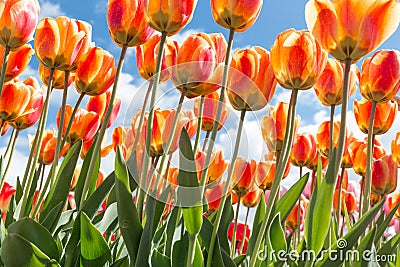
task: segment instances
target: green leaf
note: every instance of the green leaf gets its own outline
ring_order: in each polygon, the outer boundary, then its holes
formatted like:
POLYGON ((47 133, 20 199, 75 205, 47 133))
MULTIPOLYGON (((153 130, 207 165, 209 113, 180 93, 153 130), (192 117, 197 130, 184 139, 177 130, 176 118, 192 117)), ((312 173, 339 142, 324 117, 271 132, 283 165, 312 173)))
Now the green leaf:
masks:
POLYGON ((141 224, 139 220, 139 216, 136 207, 133 202, 128 180, 128 172, 119 147, 117 147, 115 162, 115 171, 116 179, 115 183, 116 189, 116 197, 118 205, 118 217, 121 234, 122 234, 131 262, 135 262, 138 251, 142 233, 143 231, 141 224))
POLYGON ((158 250, 154 250, 153 254, 152 255, 151 260, 152 266, 163 267, 171 267, 171 259, 169 258, 165 255, 161 254, 158 250))
MULTIPOLYGON (((317 255, 321 250, 322 248, 329 229, 333 199, 334 189, 335 191, 336 180, 334 172, 334 164, 329 164, 327 172, 320 186, 315 188, 311 198, 311 200, 306 213, 305 227, 304 231, 307 245, 308 249, 314 251, 317 255)), ((331 156, 334 158, 336 154, 335 148, 331 156)))
MULTIPOLYGON (((266 207, 265 205, 265 201, 263 197, 261 197, 255 214, 252 227, 252 231, 249 242, 246 254, 248 255, 246 256, 251 256, 251 254, 254 249, 255 243, 258 236, 259 231, 265 215, 265 211, 266 207)), ((261 243, 261 246, 263 246, 263 243, 261 243)))
POLYGON ((65 267, 70 267, 75 266, 77 261, 79 264, 80 254, 80 246, 81 224, 80 222, 81 212, 79 212, 76 217, 73 226, 70 236, 70 237, 65 248, 65 252, 62 261, 63 262, 65 267))
MULTIPOLYGON (((369 231, 367 235, 363 238, 357 248, 359 255, 363 255, 364 251, 368 251, 366 250, 372 251, 373 243, 377 228, 374 227, 371 231, 369 231)), ((368 261, 365 260, 364 257, 360 257, 360 260, 355 260, 353 266, 356 267, 368 266, 368 261)))
POLYGON ((118 214, 117 203, 113 203, 109 206, 108 206, 104 213, 103 217, 101 221, 97 227, 100 232, 102 233, 106 232, 109 227, 114 224, 114 222, 118 221, 118 214))
POLYGON ((226 251, 230 251, 230 248, 227 234, 230 223, 233 221, 234 215, 233 207, 232 206, 231 195, 226 199, 225 203, 224 208, 221 219, 220 224, 218 231, 218 236, 221 247, 226 251))
POLYGON ((57 174, 55 186, 52 187, 51 190, 46 198, 40 214, 39 222, 44 226, 51 232, 55 229, 58 220, 61 215, 63 206, 67 199, 73 175, 79 156, 82 144, 81 140, 74 145, 70 149, 63 161, 57 174), (50 217, 50 212, 52 214, 50 217))
MULTIPOLYGON (((187 266, 187 249, 189 245, 188 235, 187 231, 184 236, 179 240, 175 242, 173 247, 172 266, 187 266)), ((195 253, 195 255, 193 263, 193 267, 203 267, 203 259, 200 246, 199 246, 198 242, 196 242, 195 253)))
POLYGON ((280 213, 279 213, 274 216, 274 217, 271 223, 268 228, 268 243, 271 248, 276 252, 281 251, 286 251, 287 247, 284 230, 283 229, 281 223, 280 213))
POLYGON ((32 205, 35 193, 37 186, 38 181, 42 171, 43 165, 40 164, 39 168, 36 169, 33 178, 32 183, 28 197, 25 212, 24 210, 24 215, 28 216, 32 209, 32 205))
POLYGON ((128 256, 124 257, 114 262, 111 266, 112 267, 129 267, 129 263, 128 256))
POLYGON ((246 255, 241 255, 237 256, 237 257, 233 259, 234 263, 238 266, 246 259, 246 255))
POLYGON ((20 178, 18 177, 17 176, 16 189, 16 193, 15 195, 16 203, 20 203, 19 202, 23 195, 23 190, 22 186, 20 182, 20 178))
POLYGON ((5 227, 7 228, 11 223, 15 222, 14 215, 16 208, 15 201, 15 197, 16 196, 12 195, 10 201, 8 208, 8 209, 5 222, 5 227))
POLYGON ((5 266, 10 267, 51 267, 60 266, 53 260, 49 259, 43 252, 20 235, 13 233, 9 233, 6 237, 2 245, 1 252, 1 257, 3 262, 5 266))
POLYGON ((179 214, 179 218, 181 214, 179 210, 180 209, 178 206, 174 206, 173 210, 172 208, 171 214, 167 223, 167 228, 166 232, 167 238, 165 246, 166 246, 165 250, 165 254, 168 256, 171 256, 173 240, 173 238, 177 224, 178 218, 179 220, 178 216, 179 214))
POLYGON ((180 158, 178 180, 179 185, 177 195, 178 201, 182 207, 182 213, 184 220, 185 227, 190 235, 196 235, 200 232, 202 223, 202 215, 203 211, 202 202, 201 189, 199 185, 193 151, 191 145, 190 138, 185 128, 183 128, 181 134, 179 142, 180 154, 180 158))
POLYGON ((384 255, 386 258, 390 255, 394 254, 400 243, 400 233, 397 233, 396 235, 392 237, 389 241, 386 242, 378 252, 378 255, 380 255, 382 259, 384 255))
MULTIPOLYGON (((398 209, 400 205, 400 203, 398 203, 390 212, 384 220, 385 221, 377 223, 376 222, 375 227, 378 227, 374 240, 375 244, 377 244, 383 235, 391 221, 394 215, 398 209)), ((382 218, 384 218, 384 212, 382 212, 382 218)))
MULTIPOLYGON (((347 251, 351 250, 358 240, 361 235, 365 232, 365 230, 375 217, 378 211, 383 207, 384 201, 381 201, 361 217, 348 233, 340 239, 329 249, 337 251, 337 255, 346 255, 347 251)), ((339 263, 343 262, 346 258, 344 257, 337 259, 332 259, 332 257, 329 257, 329 253, 325 253, 323 258, 315 264, 315 267, 319 267, 321 266, 325 267, 329 266, 333 267, 337 267, 339 263)))
POLYGON ((102 235, 94 225, 90 221, 86 214, 82 213, 80 217, 81 221, 80 223, 81 231, 80 235, 81 249, 81 262, 83 266, 91 267, 91 266, 95 267, 102 266, 111 258, 111 253, 106 241, 104 239, 102 235))
MULTIPOLYGON (((76 201, 77 209, 79 209, 83 191, 84 185, 87 178, 87 173, 90 165, 93 160, 95 160, 95 165, 93 173, 91 180, 91 184, 90 187, 94 187, 96 183, 100 166, 100 153, 99 151, 98 155, 93 155, 93 152, 98 135, 96 135, 92 144, 89 149, 87 154, 83 162, 80 174, 78 178, 77 183, 75 189, 75 194, 74 196, 76 201)), ((86 198, 89 198, 90 194, 91 195, 88 191, 88 194, 86 198)), ((91 216, 88 214, 89 217, 93 217, 91 216)))
POLYGON ((95 192, 88 197, 84 203, 82 210, 82 211, 86 213, 88 217, 92 219, 96 214, 99 209, 106 198, 108 193, 114 188, 115 182, 115 174, 116 173, 112 172, 107 177, 100 185, 95 192))
POLYGON ((45 254, 51 259, 54 259, 58 261, 60 257, 57 245, 55 241, 49 231, 37 222, 30 218, 23 218, 15 222, 8 227, 8 232, 10 233, 17 234, 21 236, 33 244, 41 250, 45 254))
POLYGON ((286 219, 295 205, 302 193, 307 183, 309 177, 309 173, 307 173, 292 186, 281 198, 277 201, 275 209, 275 214, 276 214, 280 213, 281 221, 281 223, 285 223, 286 219))

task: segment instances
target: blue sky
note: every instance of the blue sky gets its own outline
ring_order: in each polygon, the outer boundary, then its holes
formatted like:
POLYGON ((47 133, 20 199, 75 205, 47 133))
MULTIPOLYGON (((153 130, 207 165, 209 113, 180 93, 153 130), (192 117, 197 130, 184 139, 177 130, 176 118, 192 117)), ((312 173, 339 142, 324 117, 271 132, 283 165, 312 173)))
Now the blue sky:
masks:
MULTIPOLYGON (((247 47, 255 45, 261 46, 269 50, 277 34, 289 28, 306 29, 304 14, 304 8, 307 1, 301 0, 265 0, 259 17, 253 26, 245 32, 236 34, 234 42, 234 49, 247 47)), ((106 17, 107 1, 103 0, 87 0, 83 1, 73 0, 39 0, 41 7, 41 17, 49 16, 54 17, 62 15, 91 22, 93 28, 93 41, 99 46, 111 52, 115 57, 117 62, 120 50, 118 46, 112 42, 107 29, 106 17)), ((134 48, 130 48, 124 67, 118 94, 123 100, 122 109, 117 122, 111 129, 118 124, 128 125, 132 112, 126 113, 128 106, 133 110, 140 106, 146 84, 137 74, 134 48)), ((328 108, 321 106, 312 89, 299 93, 298 108, 298 113, 301 118, 300 131, 308 131, 315 134, 316 130, 321 122, 328 119, 328 108)), ((210 4, 208 0, 199 0, 192 21, 174 38, 181 43, 189 34, 202 31, 207 33, 216 32, 221 32, 227 37, 228 31, 215 23, 211 15, 210 4)), ((250 114, 246 122, 241 154, 250 158, 260 159, 266 151, 259 128, 258 120, 269 112, 267 107, 255 114, 250 114)), ((21 138, 18 142, 16 154, 8 179, 13 180, 23 172, 27 151, 26 147, 28 143, 27 133, 33 134, 36 128, 31 128, 21 134, 21 138)), ((234 140, 237 118, 233 113, 226 130, 219 135, 219 145, 229 150, 234 140)), ((47 128, 55 128, 55 114, 61 103, 61 91, 53 93, 51 100, 51 108, 47 128)), ((348 126, 358 138, 363 136, 356 126, 352 111, 352 103, 354 99, 361 99, 360 93, 356 93, 350 100, 349 117, 348 126)), ((392 128, 388 134, 381 138, 388 151, 390 151, 390 142, 400 129, 400 119, 397 118, 392 128)), ((272 106, 278 101, 289 101, 290 90, 278 88, 271 102, 272 106)), ((400 29, 380 48, 391 49, 397 49, 400 42, 400 29)), ((178 92, 173 90, 162 101, 161 105, 170 106, 176 105, 178 100, 178 92)), ((34 59, 23 77, 32 75, 37 77, 37 61, 34 59)), ((113 168, 113 153, 103 160, 103 168, 108 172, 113 168)), ((72 106, 79 95, 71 86, 68 101, 72 106)), ((5 147, 9 134, 1 139, 0 147, 5 147)), ((293 167, 292 180, 297 178, 297 171, 293 167)), ((188 101, 186 105, 191 108, 192 103, 188 101)), ((339 109, 336 109, 337 118, 339 118, 339 109)), ((111 130, 106 140, 110 140, 111 130)), ((164 88, 172 88, 169 84, 164 88)), ((230 155, 228 150, 225 155, 230 155)))

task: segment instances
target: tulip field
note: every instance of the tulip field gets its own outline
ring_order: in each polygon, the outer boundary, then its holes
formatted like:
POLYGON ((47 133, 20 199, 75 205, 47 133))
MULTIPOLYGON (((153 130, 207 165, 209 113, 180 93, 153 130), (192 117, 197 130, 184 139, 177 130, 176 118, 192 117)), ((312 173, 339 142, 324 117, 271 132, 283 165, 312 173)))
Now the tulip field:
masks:
MULTIPOLYGON (((86 20, 68 15, 52 0, 0 0, 0 267, 83 266, 134 267, 187 267, 354 266, 400 266, 400 187, 397 182, 400 163, 400 135, 397 117, 400 109, 400 52, 397 47, 381 48, 400 29, 400 2, 395 0, 307 0, 299 13, 304 19, 306 28, 297 30, 294 25, 279 32, 268 47, 253 43, 242 37, 262 19, 270 1, 256 0, 119 0, 98 1, 91 9, 104 20, 104 30, 99 20, 86 20), (131 92, 132 82, 125 80, 133 75, 141 85, 131 92), (308 124, 298 113, 313 117, 317 127, 308 124), (206 10, 211 17, 198 18, 195 29, 190 24, 206 10), (308 112, 301 109, 311 96, 314 100, 308 112), (219 32, 211 32, 206 28, 211 24, 218 26, 219 32), (51 16, 52 4, 57 15, 51 16), (120 92, 129 89, 122 98, 120 92), (327 119, 318 120, 325 113, 327 119)), ((91 2, 70 1, 77 13, 91 2)), ((273 27, 275 17, 268 21, 273 27)))

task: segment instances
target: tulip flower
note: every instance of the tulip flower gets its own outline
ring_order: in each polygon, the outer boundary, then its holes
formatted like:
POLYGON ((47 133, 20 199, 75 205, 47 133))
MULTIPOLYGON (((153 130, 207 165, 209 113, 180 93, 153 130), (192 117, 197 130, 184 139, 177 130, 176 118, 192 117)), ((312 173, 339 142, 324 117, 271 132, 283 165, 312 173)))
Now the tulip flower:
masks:
POLYGON ((8 131, 10 127, 9 123, 8 123, 5 121, 0 120, 0 125, 2 125, 1 129, 0 136, 4 136, 8 131))
POLYGON ((115 151, 116 151, 116 147, 119 145, 121 149, 124 159, 127 159, 131 153, 133 142, 134 137, 133 136, 132 129, 133 128, 129 127, 118 126, 113 130, 112 137, 112 142, 114 150, 115 151))
POLYGON ((400 6, 396 1, 390 0, 348 1, 343 0, 335 1, 310 0, 306 5, 305 12, 306 21, 308 28, 325 50, 334 57, 342 62, 349 58, 352 62, 357 62, 360 58, 374 50, 378 47, 396 31, 400 20, 400 6))
POLYGON ((394 192, 397 186, 398 172, 398 168, 396 162, 393 160, 391 155, 386 155, 381 158, 377 159, 373 161, 372 169, 372 173, 371 188, 373 193, 377 194, 382 196, 394 192))
MULTIPOLYGON (((328 157, 328 156, 330 152, 329 150, 330 146, 330 122, 328 121, 324 121, 326 122, 321 123, 318 129, 318 131, 316 135, 317 147, 320 153, 326 157, 328 157)), ((338 147, 339 137, 340 124, 342 124, 338 121, 334 121, 333 133, 333 137, 332 144, 333 148, 338 147)), ((347 147, 349 143, 352 139, 352 133, 346 130, 346 141, 345 148, 347 147)))
MULTIPOLYGON (((65 75, 65 71, 55 70, 54 70, 53 74, 52 83, 52 87, 55 89, 64 89, 65 75)), ((50 77, 50 70, 43 65, 39 64, 38 70, 40 78, 42 82, 45 86, 48 86, 48 84, 50 77)), ((70 73, 68 79, 68 86, 70 86, 73 81, 75 77, 75 73, 70 73)))
POLYGON ((322 169, 326 167, 327 166, 329 162, 328 158, 322 155, 317 148, 317 152, 314 158, 306 167, 315 172, 316 172, 318 168, 318 163, 320 157, 321 160, 321 165, 322 169))
MULTIPOLYGON (((400 201, 400 191, 396 191, 393 195, 388 198, 388 208, 391 210, 393 210, 395 207, 400 201)), ((395 218, 400 219, 400 206, 397 211, 395 213, 395 218)))
POLYGON ((38 21, 40 10, 39 4, 37 0, 5 0, 0 2, 0 45, 11 48, 13 50, 22 46, 31 40, 33 36, 38 21))
POLYGON ((4 121, 12 121, 23 115, 29 102, 31 98, 31 90, 29 86, 20 81, 14 80, 8 83, 4 84, 0 99, 0 119, 4 121))
POLYGON ((225 184, 226 183, 219 183, 218 185, 212 188, 208 189, 206 189, 204 194, 208 204, 208 213, 211 213, 217 210, 218 210, 221 200, 225 184))
POLYGON ((286 220, 286 227, 292 230, 294 230, 298 228, 299 224, 301 225, 303 223, 305 215, 305 210, 303 201, 300 201, 300 205, 297 203, 290 212, 286 220), (300 209, 300 222, 299 219, 299 207, 300 209))
POLYGON ((147 41, 155 31, 147 25, 145 18, 145 0, 109 0, 107 8, 107 20, 108 28, 111 38, 117 45, 131 47, 140 45, 147 41))
POLYGON ((238 252, 243 246, 243 253, 247 253, 246 252, 248 246, 248 242, 250 237, 250 230, 248 226, 238 222, 236 230, 235 237, 234 239, 234 224, 233 222, 229 225, 228 232, 228 239, 232 242, 233 238, 236 242, 235 250, 238 252), (242 245, 243 241, 245 243, 242 245))
POLYGON ((314 136, 309 133, 304 133, 302 134, 297 134, 294 140, 291 151, 290 158, 291 163, 295 166, 302 167, 307 165, 314 160, 317 151, 316 147, 317 148, 314 136))
POLYGON ((212 14, 214 19, 216 23, 225 28, 230 30, 231 28, 237 32, 244 32, 253 25, 259 14, 264 0, 247 1, 231 0, 211 0, 211 4, 212 14))
POLYGON ((316 82, 318 78, 324 70, 327 60, 327 54, 311 34, 311 33, 305 30, 297 31, 293 29, 288 29, 278 35, 271 49, 271 64, 277 80, 280 85, 285 88, 290 89, 305 90, 311 88, 316 82), (292 59, 296 57, 296 61, 292 59))
MULTIPOLYGON (((212 157, 208 166, 206 178, 206 184, 209 184, 221 178, 227 168, 228 168, 229 164, 224 158, 224 155, 222 150, 218 150, 212 154, 212 157)), ((199 151, 196 155, 195 161, 196 165, 198 179, 200 180, 201 176, 202 176, 202 172, 204 169, 204 164, 206 157, 206 153, 202 151, 199 151)))
POLYGON ((391 100, 396 95, 400 88, 400 52, 396 50, 382 50, 376 52, 373 56, 364 60, 362 67, 362 73, 360 83, 360 90, 363 97, 370 101, 381 103, 391 100))
POLYGON ((93 47, 89 49, 86 55, 83 59, 78 65, 75 73, 75 77, 74 84, 78 92, 86 94, 92 96, 100 95, 106 92, 111 86, 114 83, 114 79, 116 74, 116 67, 114 64, 114 58, 109 52, 98 47, 93 47))
POLYGON ((38 82, 35 78, 31 77, 26 79, 23 83, 29 87, 30 93, 30 98, 25 110, 22 115, 17 117, 14 121, 10 122, 10 125, 14 128, 20 130, 25 129, 32 126, 39 120, 42 110, 44 102, 44 94, 40 87, 38 82))
POLYGON ((364 141, 359 140, 353 137, 353 138, 349 143, 344 153, 342 160, 342 168, 352 168, 355 157, 355 155, 360 145, 364 143, 364 141))
POLYGON ((83 55, 85 55, 91 45, 91 27, 88 23, 63 16, 61 16, 54 19, 52 18, 45 18, 40 21, 37 27, 34 44, 36 56, 40 63, 49 69, 56 69, 64 71, 72 71, 76 70, 79 61, 83 55))
POLYGON ((394 160, 400 168, 400 132, 398 132, 394 140, 392 140, 391 146, 391 150, 392 156, 394 160))
MULTIPOLYGON (((212 131, 212 130, 216 116, 217 108, 219 100, 220 95, 218 91, 216 91, 206 96, 205 95, 203 113, 201 117, 202 122, 201 123, 201 129, 204 131, 212 131)), ((223 99, 222 109, 220 119, 218 123, 218 131, 222 128, 228 118, 230 113, 230 109, 226 103, 226 98, 223 99)), ((196 98, 194 101, 194 113, 196 117, 200 117, 200 98, 196 98)))
POLYGON ((256 207, 258 204, 262 195, 263 195, 263 190, 262 190, 257 187, 253 187, 253 189, 248 192, 241 198, 241 202, 245 207, 250 208, 256 207))
MULTIPOLYGON (((4 81, 7 82, 15 78, 23 72, 27 67, 28 66, 32 56, 34 53, 32 48, 30 44, 26 44, 9 53, 7 65, 5 73, 4 81)), ((2 66, 2 64, 4 60, 5 52, 6 52, 4 47, 0 45, 0 69, 2 66)))
MULTIPOLYGON (((288 112, 288 104, 284 102, 278 102, 275 107, 270 107, 269 115, 262 118, 261 127, 263 137, 270 151, 281 151, 283 146, 284 137, 286 132, 286 128, 288 112)), ((300 119, 301 118, 297 116, 295 120, 294 132, 296 133, 300 119)))
MULTIPOLYGON (((332 58, 328 58, 325 68, 317 80, 314 86, 315 93, 322 104, 326 106, 333 106, 340 105, 342 102, 343 80, 344 78, 344 65, 338 61, 332 58)), ((358 69, 354 66, 351 70, 350 74, 349 89, 349 96, 355 92, 356 88, 356 83, 358 80, 358 69)))
MULTIPOLYGON (((353 160, 353 170, 359 175, 363 177, 365 177, 366 173, 367 155, 367 143, 363 142, 359 147, 356 152, 353 160)), ((375 139, 374 141, 373 150, 373 159, 378 159, 386 155, 386 152, 382 144, 379 140, 375 139)))
MULTIPOLYGON (((153 80, 156 73, 155 69, 156 65, 161 37, 156 34, 147 41, 141 45, 136 47, 136 65, 139 73, 142 78, 149 81, 153 80)), ((160 76, 160 83, 164 82, 170 78, 170 71, 169 67, 176 65, 177 55, 179 47, 177 42, 167 38, 165 42, 164 49, 163 58, 161 63, 160 76)))
POLYGON ((252 159, 249 163, 244 159, 242 157, 238 157, 236 161, 234 166, 230 166, 233 167, 233 171, 231 183, 231 187, 233 192, 240 198, 244 196, 250 189, 252 186, 254 175, 257 168, 257 163, 253 160, 252 159))
POLYGON ((229 71, 227 90, 227 95, 232 106, 237 110, 258 110, 264 108, 270 101, 275 91, 277 84, 272 66, 269 52, 261 47, 256 46, 249 49, 236 50, 233 55, 229 71))
MULTIPOLYGON (((344 189, 341 189, 341 213, 345 215, 344 208, 348 209, 347 210, 347 214, 351 214, 356 210, 357 200, 355 195, 353 192, 349 192, 344 189)), ((339 199, 338 189, 336 189, 334 195, 333 201, 333 205, 335 210, 338 210, 338 197, 339 199)))
POLYGON ((148 24, 154 29, 160 32, 164 32, 168 34, 168 36, 174 35, 180 31, 191 21, 195 8, 197 4, 197 0, 184 0, 180 1, 170 0, 145 0, 145 16, 148 24))
MULTIPOLYGON (((87 154, 93 143, 94 139, 90 139, 88 140, 83 142, 81 151, 80 155, 81 159, 85 159, 87 154)), ((100 154, 101 157, 105 157, 110 153, 113 148, 113 144, 112 144, 105 146, 101 147, 100 154)), ((104 137, 102 144, 104 143, 106 139, 104 137)))
MULTIPOLYGON (((99 127, 100 123, 99 115, 94 112, 90 112, 82 108, 78 108, 73 118, 71 118, 73 108, 69 105, 67 105, 65 115, 66 121, 72 120, 72 125, 70 130, 66 139, 71 145, 78 140, 86 141, 90 139, 94 138, 95 135, 99 127)), ((60 116, 60 109, 57 115, 57 125, 59 128, 60 116)), ((62 132, 64 136, 68 125, 64 125, 62 132)))
POLYGON ((16 189, 11 185, 7 182, 4 182, 4 183, 2 186, 0 194, 0 211, 4 222, 9 204, 13 195, 16 193, 16 189))
MULTIPOLYGON (((387 102, 385 103, 377 103, 375 112, 374 116, 373 133, 374 135, 378 135, 386 133, 389 130, 393 123, 397 113, 397 104, 392 102, 387 102)), ((360 101, 354 101, 354 113, 358 126, 363 133, 368 134, 368 128, 372 106, 372 102, 363 99, 360 101)))
MULTIPOLYGON (((110 89, 109 91, 108 89, 105 93, 95 96, 91 97, 88 102, 86 108, 89 112, 91 111, 95 112, 99 115, 101 122, 102 123, 104 119, 106 111, 110 103, 111 93, 110 89)), ((117 117, 120 110, 121 104, 121 100, 118 96, 115 100, 110 118, 107 125, 107 128, 111 126, 115 121, 117 117)))
MULTIPOLYGON (((50 165, 53 161, 55 156, 55 150, 56 146, 57 134, 52 130, 45 130, 40 150, 39 151, 39 163, 46 165, 50 165)), ((65 144, 61 151, 60 156, 60 157, 64 156, 67 152, 69 148, 69 144, 65 144)), ((33 137, 30 137, 30 145, 32 145, 33 141, 33 137)))

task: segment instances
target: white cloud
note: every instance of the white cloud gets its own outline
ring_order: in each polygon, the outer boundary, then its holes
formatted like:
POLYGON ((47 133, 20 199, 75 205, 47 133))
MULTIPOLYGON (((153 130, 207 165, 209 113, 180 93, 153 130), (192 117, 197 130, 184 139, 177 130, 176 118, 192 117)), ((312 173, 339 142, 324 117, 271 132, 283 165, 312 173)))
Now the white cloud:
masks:
POLYGON ((41 11, 40 9, 40 19, 41 19, 45 17, 55 17, 63 15, 65 15, 65 14, 62 10, 60 4, 57 3, 57 4, 47 0, 38 1, 40 2, 41 11))

